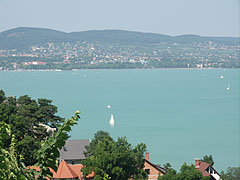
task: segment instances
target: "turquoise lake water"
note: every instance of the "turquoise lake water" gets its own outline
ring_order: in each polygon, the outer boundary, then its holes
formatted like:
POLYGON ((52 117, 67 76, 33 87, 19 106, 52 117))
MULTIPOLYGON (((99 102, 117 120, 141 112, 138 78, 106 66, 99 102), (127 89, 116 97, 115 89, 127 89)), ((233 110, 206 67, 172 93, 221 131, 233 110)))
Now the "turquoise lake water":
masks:
POLYGON ((91 139, 98 130, 104 130, 109 132, 111 136, 115 138, 125 136, 130 143, 134 145, 143 142, 147 145, 147 148, 150 153, 150 159, 153 163, 162 164, 170 162, 174 168, 179 169, 184 162, 190 163, 194 163, 194 158, 201 158, 205 155, 213 155, 215 162, 214 167, 220 172, 230 166, 239 166, 239 70, 221 69, 165 69, 143 70, 135 69, 137 70, 90 70, 68 71, 56 72, 52 71, 12 72, 6 72, 0 71, 0 89, 3 89, 8 96, 13 95, 18 96, 27 94, 34 98, 48 98, 53 100, 53 104, 59 108, 59 115, 67 118, 73 115, 75 111, 80 109, 82 113, 78 125, 74 127, 71 133, 72 139, 82 138, 83 139, 91 139), (109 121, 111 113, 114 115, 115 123, 114 127, 109 126, 109 121), (230 90, 227 90, 228 84, 230 85, 230 90), (111 108, 106 108, 109 103, 111 108), (219 77, 223 75, 223 80, 219 77))

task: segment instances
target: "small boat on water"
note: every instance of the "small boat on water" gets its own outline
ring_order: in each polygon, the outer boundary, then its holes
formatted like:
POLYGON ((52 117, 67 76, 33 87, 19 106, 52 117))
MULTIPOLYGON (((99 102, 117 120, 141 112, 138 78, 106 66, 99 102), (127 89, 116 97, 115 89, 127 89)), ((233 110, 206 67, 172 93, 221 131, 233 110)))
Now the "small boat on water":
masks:
POLYGON ((222 75, 219 77, 222 79, 225 77, 222 75))
POLYGON ((227 85, 229 86, 225 89, 230 90, 230 84, 227 85))
POLYGON ((109 110, 111 107, 111 105, 108 104, 107 107, 109 110))
POLYGON ((109 124, 113 127, 115 123, 114 118, 112 113, 110 119, 109 124))

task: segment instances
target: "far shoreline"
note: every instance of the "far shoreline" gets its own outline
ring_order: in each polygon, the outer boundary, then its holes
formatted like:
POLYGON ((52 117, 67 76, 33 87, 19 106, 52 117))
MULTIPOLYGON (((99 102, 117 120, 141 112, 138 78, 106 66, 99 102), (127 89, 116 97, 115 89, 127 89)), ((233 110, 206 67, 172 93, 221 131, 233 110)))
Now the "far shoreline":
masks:
POLYGON ((163 70, 167 70, 171 69, 176 70, 199 70, 216 69, 220 70, 221 69, 225 70, 229 69, 234 70, 240 70, 240 68, 215 68, 209 67, 211 68, 91 68, 75 69, 69 69, 71 70, 63 69, 25 69, 9 70, 0 70, 0 72, 26 72, 43 71, 56 72, 69 71, 73 71, 90 70, 158 70, 156 69, 163 70))

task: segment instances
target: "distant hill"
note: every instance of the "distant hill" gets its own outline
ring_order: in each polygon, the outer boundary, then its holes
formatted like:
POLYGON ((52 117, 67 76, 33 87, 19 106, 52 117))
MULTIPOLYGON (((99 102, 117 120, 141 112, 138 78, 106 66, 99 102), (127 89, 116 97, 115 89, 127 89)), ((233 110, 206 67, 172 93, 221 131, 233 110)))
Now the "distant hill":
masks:
POLYGON ((36 28, 20 27, 21 28, 17 28, 5 31, 1 33, 0 34, 0 49, 8 49, 23 48, 30 47, 30 46, 49 42, 54 41, 67 41, 71 40, 71 35, 70 37, 67 33, 49 29, 40 28, 36 28))
POLYGON ((82 41, 86 41, 90 42, 95 41, 106 43, 136 44, 155 44, 163 42, 170 43, 178 43, 183 44, 200 43, 198 42, 205 43, 210 41, 225 45, 239 45, 239 38, 235 37, 204 37, 196 35, 191 35, 171 36, 153 33, 146 33, 129 31, 119 30, 94 30, 68 33, 50 29, 40 28, 20 27, 5 31, 0 33, 0 49, 11 49, 26 48, 30 47, 34 45, 39 45, 50 42, 65 42, 82 41))

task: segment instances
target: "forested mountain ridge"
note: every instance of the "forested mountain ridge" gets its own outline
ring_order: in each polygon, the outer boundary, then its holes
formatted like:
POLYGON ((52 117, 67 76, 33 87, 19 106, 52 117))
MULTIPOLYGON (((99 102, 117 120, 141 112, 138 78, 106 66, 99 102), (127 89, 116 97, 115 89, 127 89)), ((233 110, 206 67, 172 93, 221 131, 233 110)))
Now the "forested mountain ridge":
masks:
POLYGON ((96 41, 113 43, 130 44, 140 43, 145 44, 154 44, 163 42, 170 43, 181 43, 185 44, 198 43, 205 43, 209 41, 215 42, 221 44, 231 45, 235 45, 239 44, 239 38, 235 37, 206 37, 195 35, 191 35, 171 36, 153 33, 146 33, 130 31, 120 30, 94 30, 68 33, 60 31, 50 29, 42 28, 20 27, 5 31, 0 33, 0 49, 4 49, 25 48, 35 45, 40 45, 44 43, 51 42, 62 42, 85 41, 96 41))

